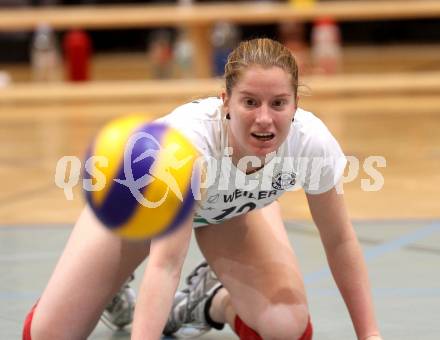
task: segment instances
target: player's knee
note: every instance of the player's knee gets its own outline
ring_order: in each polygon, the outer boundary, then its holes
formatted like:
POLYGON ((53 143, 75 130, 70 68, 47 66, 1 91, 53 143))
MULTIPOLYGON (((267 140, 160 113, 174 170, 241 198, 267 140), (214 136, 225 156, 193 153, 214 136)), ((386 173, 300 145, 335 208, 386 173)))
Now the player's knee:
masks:
POLYGON ((22 340, 32 340, 31 334, 31 330, 33 322, 35 309, 36 309, 37 303, 36 303, 27 314, 23 324, 22 336, 22 340))
POLYGON ((73 338, 74 335, 62 328, 60 321, 50 317, 52 316, 46 313, 44 317, 40 316, 34 317, 34 313, 30 312, 26 318, 23 330, 23 340, 40 340, 64 339, 73 338))
POLYGON ((32 320, 32 323, 28 329, 23 332, 23 340, 30 340, 51 339, 57 339, 61 334, 57 330, 57 326, 45 320, 35 319, 37 320, 32 320), (25 337, 25 331, 26 333, 28 337, 25 337))
POLYGON ((62 325, 58 325, 51 322, 41 321, 39 320, 32 324, 31 331, 31 338, 27 339, 24 338, 23 340, 57 340, 62 339, 66 340, 81 339, 86 339, 88 335, 81 333, 77 334, 79 333, 75 330, 71 329, 66 329, 62 325))
POLYGON ((308 325, 309 317, 307 306, 303 305, 275 305, 269 307, 263 312, 259 318, 256 331, 258 332, 263 339, 278 340, 292 340, 301 339, 308 325))

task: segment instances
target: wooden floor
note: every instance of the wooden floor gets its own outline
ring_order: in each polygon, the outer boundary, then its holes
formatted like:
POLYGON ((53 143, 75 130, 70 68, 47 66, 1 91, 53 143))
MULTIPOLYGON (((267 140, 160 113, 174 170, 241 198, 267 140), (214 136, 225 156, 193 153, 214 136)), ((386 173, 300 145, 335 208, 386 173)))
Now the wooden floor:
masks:
MULTIPOLYGON (((312 89, 312 96, 301 97, 300 106, 316 113, 328 126, 340 142, 346 154, 357 157, 360 162, 360 172, 354 180, 344 186, 350 213, 354 218, 375 219, 439 218, 440 214, 438 203, 440 180, 440 88, 434 91, 376 93, 351 95, 342 93, 329 96, 320 93, 314 94, 312 89), (383 156, 386 160, 386 168, 378 168, 384 178, 384 187, 376 192, 367 192, 361 189, 361 180, 370 178, 361 167, 368 156, 383 156)), ((54 177, 57 160, 66 155, 82 157, 93 135, 103 123, 116 116, 136 112, 146 112, 153 118, 163 115, 175 106, 175 102, 143 100, 139 99, 128 101, 83 101, 66 102, 53 100, 45 102, 0 102, 0 175, 2 179, 2 188, 0 192, 0 224, 69 223, 74 221, 83 203, 80 183, 74 189, 74 200, 70 201, 65 198, 63 191, 55 185, 54 177)), ((402 58, 401 67, 403 72, 412 71, 415 77, 421 71, 440 71, 438 60, 440 54, 431 53, 428 48, 426 53, 414 53, 412 57, 402 58)), ((301 219, 310 217, 302 192, 293 192, 285 195, 281 201, 286 219, 301 219)), ((386 80, 391 67, 387 68, 374 64, 377 57, 371 64, 359 61, 357 73, 354 61, 347 61, 347 73, 366 74, 370 77, 377 75, 378 84, 386 80)), ((27 68, 9 65, 9 69, 19 83, 26 80, 27 68)), ((101 80, 105 78, 107 68, 115 58, 95 63, 95 69, 100 69, 101 80)), ((382 54, 385 63, 392 64, 391 51, 382 54)), ((399 71, 399 60, 394 55, 393 72, 399 71)), ((117 79, 119 70, 112 75, 117 79)))

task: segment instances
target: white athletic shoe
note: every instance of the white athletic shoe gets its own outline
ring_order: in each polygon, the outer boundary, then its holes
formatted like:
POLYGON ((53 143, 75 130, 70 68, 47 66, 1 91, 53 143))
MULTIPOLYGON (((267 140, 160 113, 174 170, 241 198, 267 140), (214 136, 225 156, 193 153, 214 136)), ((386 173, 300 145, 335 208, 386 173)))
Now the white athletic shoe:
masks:
POLYGON ((129 282, 130 282, 135 278, 132 274, 129 279, 124 283, 119 292, 115 295, 110 303, 106 307, 101 317, 101 321, 112 330, 116 330, 121 329, 130 324, 133 320, 134 311, 135 303, 135 291, 129 286, 129 282))
POLYGON ((172 309, 163 332, 164 335, 171 335, 177 332, 182 326, 198 330, 200 335, 210 330, 211 326, 207 322, 205 316, 205 304, 216 292, 222 286, 217 278, 206 262, 202 262, 190 273, 186 279, 186 288, 176 293, 172 309))

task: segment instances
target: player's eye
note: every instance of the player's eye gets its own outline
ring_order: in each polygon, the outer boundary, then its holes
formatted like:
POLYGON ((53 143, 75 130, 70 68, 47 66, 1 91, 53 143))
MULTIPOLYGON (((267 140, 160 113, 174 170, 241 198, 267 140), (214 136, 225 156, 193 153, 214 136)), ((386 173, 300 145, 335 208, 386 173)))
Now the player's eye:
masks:
POLYGON ((274 100, 272 104, 274 106, 272 107, 278 108, 282 107, 288 102, 284 99, 277 99, 275 100, 274 100))
POLYGON ((245 98, 244 100, 244 104, 249 107, 253 107, 256 106, 257 103, 256 100, 255 100, 251 98, 245 98))

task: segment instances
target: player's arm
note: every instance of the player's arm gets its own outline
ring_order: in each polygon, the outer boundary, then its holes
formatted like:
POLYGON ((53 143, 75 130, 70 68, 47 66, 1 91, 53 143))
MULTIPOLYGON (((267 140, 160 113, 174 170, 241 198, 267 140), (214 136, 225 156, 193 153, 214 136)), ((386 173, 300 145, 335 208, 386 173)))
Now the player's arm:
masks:
POLYGON ((139 295, 136 304, 131 339, 156 340, 160 338, 171 308, 175 292, 179 282, 182 266, 187 253, 192 231, 192 214, 190 214, 191 218, 187 219, 182 225, 173 232, 164 237, 155 239, 151 242, 150 252, 147 264, 139 291, 139 295))
POLYGON ((381 339, 370 336, 379 336, 379 331, 375 319, 366 265, 363 258, 362 252, 347 212, 342 194, 338 194, 334 188, 329 191, 324 193, 315 195, 307 194, 307 198, 312 216, 315 223, 319 230, 331 271, 338 287, 348 308, 358 339, 362 340, 371 339, 381 339))

